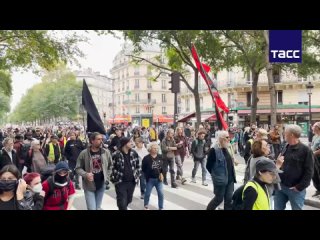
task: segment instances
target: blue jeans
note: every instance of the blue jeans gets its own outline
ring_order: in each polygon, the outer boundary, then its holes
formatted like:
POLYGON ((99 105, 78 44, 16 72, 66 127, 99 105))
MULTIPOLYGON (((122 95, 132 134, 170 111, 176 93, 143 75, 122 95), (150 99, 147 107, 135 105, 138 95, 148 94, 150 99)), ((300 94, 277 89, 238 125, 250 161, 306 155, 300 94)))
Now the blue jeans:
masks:
POLYGON ((234 190, 234 182, 232 181, 225 185, 214 185, 214 192, 215 196, 209 203, 207 207, 207 210, 215 210, 222 202, 224 199, 224 210, 231 210, 232 208, 232 197, 234 190))
POLYGON ((304 206, 304 202, 306 194, 306 189, 300 192, 296 192, 281 184, 281 188, 280 192, 278 189, 275 193, 274 200, 274 209, 277 210, 283 210, 286 208, 286 204, 289 200, 293 211, 294 210, 302 210, 303 206, 304 206))
POLYGON ((140 190, 141 194, 144 194, 146 190, 146 180, 143 172, 140 177, 140 190))
POLYGON ((202 181, 206 181, 206 176, 207 172, 206 167, 206 158, 205 158, 198 160, 194 160, 194 167, 192 171, 192 178, 195 178, 199 165, 201 164, 202 172, 202 181))
POLYGON ((84 192, 87 208, 89 210, 97 210, 101 209, 102 200, 103 198, 106 186, 104 183, 103 186, 99 189, 93 192, 94 191, 90 191, 86 190, 84 192))
POLYGON ((158 204, 159 210, 163 209, 164 198, 163 189, 163 183, 158 180, 160 179, 154 178, 149 178, 146 187, 146 191, 144 199, 144 206, 148 206, 150 197, 153 187, 155 187, 157 191, 158 197, 158 204))

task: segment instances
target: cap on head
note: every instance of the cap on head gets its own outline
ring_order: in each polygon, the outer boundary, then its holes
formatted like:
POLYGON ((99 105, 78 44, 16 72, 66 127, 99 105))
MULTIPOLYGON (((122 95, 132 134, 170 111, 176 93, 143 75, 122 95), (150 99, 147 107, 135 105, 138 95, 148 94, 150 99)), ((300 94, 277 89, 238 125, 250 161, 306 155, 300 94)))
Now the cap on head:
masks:
POLYGON ((60 163, 59 161, 55 168, 55 172, 64 171, 62 170, 66 171, 70 171, 68 164, 64 161, 60 161, 60 163))
POLYGON ((270 160, 260 159, 262 160, 258 160, 256 164, 256 172, 268 171, 278 174, 276 173, 280 173, 284 172, 278 169, 277 168, 274 162, 270 160))

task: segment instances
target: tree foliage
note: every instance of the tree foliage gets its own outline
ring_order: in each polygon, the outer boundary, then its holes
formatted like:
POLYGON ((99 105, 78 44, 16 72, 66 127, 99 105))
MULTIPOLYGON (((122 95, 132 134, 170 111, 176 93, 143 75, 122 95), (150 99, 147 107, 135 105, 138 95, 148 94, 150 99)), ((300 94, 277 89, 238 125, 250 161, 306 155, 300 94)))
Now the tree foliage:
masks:
POLYGON ((17 68, 39 70, 39 67, 49 70, 54 68, 57 63, 62 62, 77 62, 75 57, 84 56, 78 47, 77 43, 88 40, 82 36, 79 36, 77 33, 64 31, 63 35, 58 31, 36 30, 0 30, 0 70, 12 70, 17 68))
POLYGON ((65 66, 61 65, 57 69, 47 72, 43 77, 41 83, 35 85, 27 91, 26 95, 22 97, 20 102, 15 109, 11 116, 11 120, 15 122, 31 122, 37 120, 47 120, 59 117, 66 117, 71 119, 75 118, 78 113, 81 95, 82 86, 81 83, 76 81, 76 78, 65 66))

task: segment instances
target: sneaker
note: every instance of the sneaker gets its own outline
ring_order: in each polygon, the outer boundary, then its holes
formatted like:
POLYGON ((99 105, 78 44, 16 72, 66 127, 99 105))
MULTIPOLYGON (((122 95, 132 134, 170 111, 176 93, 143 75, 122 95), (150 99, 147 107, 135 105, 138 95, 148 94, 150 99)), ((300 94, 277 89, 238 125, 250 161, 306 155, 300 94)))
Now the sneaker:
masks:
POLYGON ((140 199, 144 199, 144 193, 142 193, 140 197, 140 199))
POLYGON ((208 186, 208 185, 204 180, 202 183, 203 186, 208 186))
POLYGON ((194 183, 196 183, 196 179, 194 178, 192 178, 191 182, 194 183))
POLYGON ((184 178, 182 178, 181 181, 181 182, 183 185, 188 181, 184 178))
POLYGON ((149 210, 148 206, 146 206, 145 205, 144 210, 149 210))
POLYGON ((176 180, 180 180, 181 178, 181 177, 177 175, 176 178, 176 180))
POLYGON ((312 197, 316 197, 320 195, 320 191, 316 191, 314 195, 312 195, 312 197))
POLYGON ((168 184, 167 180, 164 180, 163 183, 164 185, 168 185, 168 184))

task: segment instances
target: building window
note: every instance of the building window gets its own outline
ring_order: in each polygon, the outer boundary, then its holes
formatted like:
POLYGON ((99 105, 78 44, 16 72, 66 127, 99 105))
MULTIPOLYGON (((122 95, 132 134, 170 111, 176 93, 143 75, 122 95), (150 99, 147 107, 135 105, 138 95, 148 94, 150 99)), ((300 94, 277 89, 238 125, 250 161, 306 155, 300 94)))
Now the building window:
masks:
POLYGON ((125 95, 122 95, 122 103, 124 101, 125 95))
POLYGON ((162 94, 162 103, 166 103, 166 94, 162 94))
POLYGON ((141 75, 140 74, 139 71, 139 67, 135 67, 134 71, 134 75, 137 76, 141 75))
POLYGON ((162 107, 162 114, 167 114, 166 109, 166 107, 162 107))
POLYGON ((277 91, 277 104, 283 104, 283 91, 277 91))
POLYGON ((147 80, 147 87, 148 89, 152 89, 152 82, 149 80, 147 80))
POLYGON ((136 113, 140 113, 140 106, 136 106, 136 113))
POLYGON ((251 107, 252 103, 252 93, 251 92, 247 92, 247 107, 251 107))
POLYGON ((177 110, 177 113, 180 114, 181 112, 181 107, 179 106, 177 110))
POLYGON ((148 109, 148 113, 152 113, 152 107, 149 106, 147 109, 148 109))
POLYGON ((127 67, 126 72, 126 76, 128 77, 129 76, 129 72, 127 67))
POLYGON ((151 93, 149 93, 147 94, 148 104, 152 103, 151 102, 151 93))
POLYGON ((190 112, 190 101, 191 100, 187 99, 185 101, 186 108, 186 112, 190 112))
POLYGON ((129 90, 129 81, 127 81, 126 91, 127 90, 129 90))
POLYGON ((139 79, 135 79, 135 83, 134 87, 135 89, 139 89, 139 79))
POLYGON ((147 70, 147 76, 151 76, 152 75, 152 71, 151 68, 148 67, 147 70))
POLYGON ((200 110, 203 110, 203 97, 200 97, 200 110))
POLYGON ((120 105, 120 96, 118 96, 118 105, 120 105))
POLYGON ((162 80, 162 89, 165 90, 167 89, 166 82, 166 80, 162 80))
POLYGON ((140 93, 136 93, 135 96, 135 101, 138 102, 140 101, 139 94, 140 93))

